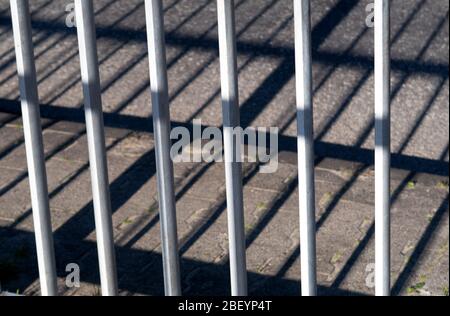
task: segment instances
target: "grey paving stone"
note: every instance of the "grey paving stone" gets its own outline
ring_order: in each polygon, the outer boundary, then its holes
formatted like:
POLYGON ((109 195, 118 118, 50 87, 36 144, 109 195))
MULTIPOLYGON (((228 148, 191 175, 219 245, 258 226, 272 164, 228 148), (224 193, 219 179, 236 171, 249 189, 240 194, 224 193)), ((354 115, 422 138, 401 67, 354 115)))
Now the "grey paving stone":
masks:
POLYGON ((5 126, 0 129, 1 130, 1 134, 0 148, 1 156, 3 157, 7 155, 12 149, 20 145, 20 144, 23 140, 23 130, 20 128, 13 127, 9 126, 5 126))
POLYGON ((277 171, 274 173, 266 174, 262 173, 258 173, 249 181, 248 186, 252 187, 269 190, 278 191, 283 185, 286 182, 295 175, 296 171, 295 167, 291 165, 285 164, 280 164, 277 171))
POLYGON ((0 189, 2 190, 17 178, 19 175, 23 173, 23 171, 12 169, 4 168, 0 168, 0 189))
MULTIPOLYGON (((44 145, 44 149, 45 155, 52 155, 62 149, 65 145, 71 143, 72 137, 66 134, 51 132, 43 132, 44 145)), ((22 141, 19 146, 15 146, 15 148, 11 151, 1 160, 0 165, 9 168, 14 168, 18 169, 25 170, 27 165, 26 163, 25 146, 22 141)))
MULTIPOLYGON (((365 24, 365 1, 317 1, 312 11, 315 134, 320 148, 328 157, 318 157, 316 171, 317 264, 320 295, 371 295, 371 265, 374 260, 373 230, 374 174, 370 153, 362 150, 373 149, 373 35, 365 24)), ((393 2, 392 89, 392 149, 396 155, 398 169, 392 170, 392 272, 394 295, 448 295, 448 168, 443 167, 448 160, 448 1, 404 1, 393 2), (427 169, 430 174, 415 173, 417 168, 427 169)), ((298 186, 295 145, 296 135, 292 2, 267 0, 253 1, 238 0, 236 4, 241 121, 244 126, 277 126, 292 146, 283 150, 278 171, 273 174, 260 174, 255 164, 244 164, 244 199, 250 293, 256 295, 300 295, 300 272, 298 230, 298 186)), ((95 1, 103 108, 105 115, 110 183, 121 295, 162 295, 163 291, 154 144, 152 133, 152 107, 150 93, 143 1, 95 1)), ((84 129, 83 99, 75 32, 65 28, 65 4, 56 1, 32 0, 35 51, 46 155, 50 197, 61 295, 100 295, 87 147, 84 129), (81 289, 69 289, 64 286, 65 264, 79 262, 83 272, 81 289)), ((10 25, 0 25, 0 263, 8 263, 11 269, 5 284, 4 272, 0 269, 0 280, 7 290, 32 295, 39 294, 23 136, 12 35, 10 25)), ((183 290, 188 295, 229 295, 227 223, 223 164, 183 163, 174 165, 183 290)), ((193 119, 202 119, 203 126, 221 126, 220 73, 217 46, 217 13, 214 1, 164 0, 172 125, 191 124, 193 119)), ((0 0, 1 19, 9 19, 9 1, 0 0)))
POLYGON ((214 201, 217 199, 217 196, 222 196, 225 189, 225 172, 224 165, 220 163, 216 163, 208 167, 205 173, 194 183, 190 189, 188 194, 200 198, 205 198, 214 201))
MULTIPOLYGON (((71 161, 81 163, 85 163, 88 161, 89 157, 88 151, 87 138, 85 133, 81 134, 77 134, 71 143, 64 147, 64 149, 60 151, 56 154, 56 157, 63 160, 71 161)), ((106 138, 105 143, 107 147, 113 143, 113 139, 106 138)))

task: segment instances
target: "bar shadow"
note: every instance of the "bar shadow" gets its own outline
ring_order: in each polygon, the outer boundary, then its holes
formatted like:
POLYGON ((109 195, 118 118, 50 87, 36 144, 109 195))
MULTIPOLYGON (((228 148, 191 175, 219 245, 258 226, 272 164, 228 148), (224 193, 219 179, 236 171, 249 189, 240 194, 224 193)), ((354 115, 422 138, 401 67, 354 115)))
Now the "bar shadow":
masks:
MULTIPOLYGON (((59 229, 55 233, 56 252, 61 256, 58 260, 58 275, 63 278, 66 274, 62 262, 82 259, 82 281, 98 285, 97 259, 95 243, 86 239, 95 230, 92 212, 92 203, 89 203, 59 229)), ((157 215, 135 235, 126 246, 117 248, 119 274, 128 274, 119 284, 125 292, 152 295, 162 295, 163 288, 161 258, 158 252, 136 250, 131 246, 157 224, 157 215), (140 271, 134 276, 127 277, 131 271, 140 271)), ((256 43, 239 42, 239 52, 256 56, 267 54, 283 58, 282 62, 242 106, 242 126, 247 127, 259 115, 294 75, 293 66, 293 50, 285 47, 265 47, 256 43)), ((211 264, 182 258, 182 270, 190 272, 182 279, 186 295, 228 295, 229 282, 227 260, 220 264, 211 264)), ((28 272, 20 280, 12 281, 10 290, 24 290, 37 279, 33 234, 15 228, 21 220, 7 229, 0 226, 0 248, 7 247, 3 253, 13 254, 14 260, 23 261, 19 270, 28 272), (24 244, 33 253, 22 260, 21 248, 24 244)), ((339 1, 314 29, 313 35, 315 58, 334 67, 344 64, 355 64, 371 72, 371 58, 320 52, 318 47, 354 8, 358 1, 339 1)), ((151 178, 155 175, 154 152, 150 151, 141 157, 111 184, 113 210, 117 211, 151 178)), ((318 220, 318 229, 322 226, 341 198, 352 186, 360 174, 373 163, 373 152, 356 146, 344 146, 317 141, 316 146, 319 162, 324 156, 359 162, 363 165, 334 197, 323 216, 318 220)), ((299 281, 286 279, 282 276, 292 265, 301 252, 298 248, 287 260, 276 276, 269 276, 250 272, 249 281, 252 295, 298 295, 300 290, 299 281)), ((445 161, 419 158, 403 155, 401 151, 393 157, 393 166, 408 170, 415 174, 419 172, 448 176, 448 165, 445 161)), ((399 293, 446 211, 448 197, 425 232, 414 253, 394 287, 394 293, 399 293)), ((105 113, 105 126, 140 132, 154 132, 150 119, 118 113, 105 113)), ((251 245, 297 188, 296 178, 287 183, 284 193, 272 201, 268 211, 249 234, 246 242, 251 245)), ((440 90, 448 76, 448 65, 399 60, 393 62, 393 68, 407 73, 422 72, 441 76, 440 90)), ((319 287, 321 295, 359 295, 363 294, 340 290, 339 286, 372 236, 374 229, 369 229, 367 235, 361 242, 331 287, 319 287)), ((42 116, 55 121, 84 122, 83 109, 70 109, 51 104, 42 105, 42 116)), ((167 37, 169 45, 208 50, 217 50, 217 43, 210 39, 171 34, 167 37)), ((226 204, 222 200, 205 223, 195 229, 187 240, 182 241, 181 254, 185 252, 215 221, 226 208, 226 204)), ((127 42, 131 40, 145 41, 145 32, 139 31, 99 28, 99 35, 127 42)), ((296 153, 296 138, 281 135, 279 149, 292 153, 296 153)), ((0 99, 0 112, 19 114, 17 101, 0 99)), ((178 200, 205 174, 209 167, 205 165, 177 195, 178 200)), ((53 30, 66 35, 67 29, 40 21, 34 26, 41 31, 53 30)), ((434 101, 434 96, 407 137, 407 141, 412 137, 434 101)), ((192 124, 174 121, 174 126, 183 126, 192 131, 192 124)), ((128 69, 139 62, 140 58, 127 68, 109 84, 114 84, 128 69)), ((245 179, 247 183, 255 174, 255 168, 245 179)), ((68 142, 54 150, 55 154, 67 146, 68 142)), ((404 189, 409 181, 405 179, 398 194, 404 189)), ((0 25, 5 25, 6 18, 0 16, 0 25)), ((26 178, 22 177, 10 185, 14 186, 26 178)), ((120 110, 126 107, 130 100, 126 100, 120 110)), ((86 165, 74 177, 86 170, 86 165)), ((69 185, 73 179, 69 179, 64 185, 69 185)), ((358 90, 356 86, 349 98, 358 90)), ((23 216, 32 214, 30 209, 23 216)), ((141 89, 147 89, 145 81, 141 89)), ((363 133, 361 139, 365 139, 367 133, 363 133)), ((342 110, 347 104, 344 99, 342 110)), ((135 98, 138 94, 134 93, 131 98, 135 98)), ((325 130, 332 128, 330 123, 325 130)), ((0 281, 4 278, 0 272, 0 281)), ((338 115, 331 120, 338 120, 338 115)), ((7 155, 9 151, 1 153, 7 155)))

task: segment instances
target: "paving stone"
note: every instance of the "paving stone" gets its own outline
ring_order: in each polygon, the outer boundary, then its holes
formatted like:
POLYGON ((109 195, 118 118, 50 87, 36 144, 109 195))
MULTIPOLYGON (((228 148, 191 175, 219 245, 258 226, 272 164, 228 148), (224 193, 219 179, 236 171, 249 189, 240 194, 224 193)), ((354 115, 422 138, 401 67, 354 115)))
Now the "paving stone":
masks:
POLYGON ((212 232, 207 232, 199 238, 189 250, 183 254, 183 258, 193 259, 209 263, 213 263, 217 264, 221 262, 228 254, 228 236, 225 232, 210 231, 212 232))
POLYGON ((289 248, 293 247, 297 242, 299 222, 295 215, 287 212, 283 209, 279 209, 274 215, 270 213, 260 218, 260 222, 247 228, 247 234, 250 238, 250 240, 256 244, 261 244, 274 247, 289 248))
MULTIPOLYGON (((69 221, 73 214, 69 212, 55 208, 50 209, 51 214, 52 230, 56 231, 64 225, 68 221, 69 221)), ((24 218, 19 221, 21 222, 15 222, 14 225, 15 229, 19 229, 25 231, 33 233, 34 231, 33 216, 32 218, 31 210, 24 214, 29 214, 24 218)))
MULTIPOLYGON (((344 185, 340 182, 315 181, 315 195, 316 211, 316 215, 319 216, 326 211, 330 204, 335 203, 339 198, 339 193, 344 185)), ((294 213, 299 213, 299 201, 297 179, 295 177, 293 185, 296 187, 294 187, 291 194, 289 194, 287 198, 282 205, 284 209, 285 209, 294 213)))
POLYGON ((47 130, 77 135, 83 133, 86 129, 86 125, 83 123, 74 122, 66 121, 59 121, 52 124, 49 128, 48 126, 47 130))
POLYGON ((2 125, 7 123, 16 118, 16 116, 12 114, 6 113, 0 113, 0 124, 2 125))
POLYGON ((285 164, 280 164, 276 173, 270 174, 258 173, 249 181, 248 186, 257 188, 262 189, 277 191, 279 191, 279 188, 292 177, 295 175, 296 171, 295 167, 291 165, 285 164))
POLYGON ((7 126, 5 126, 0 129, 0 149, 1 157, 3 157, 9 153, 12 150, 18 146, 20 146, 20 143, 23 142, 23 129, 7 126))
POLYGON ((7 192, 0 196, 0 213, 2 218, 5 219, 14 220, 21 215, 27 210, 31 207, 31 201, 28 180, 29 179, 25 178, 13 186, 7 192))
POLYGON ((69 183, 64 183, 64 185, 51 200, 52 204, 61 209, 74 213, 84 208, 87 204, 91 202, 92 198, 91 183, 89 170, 87 168, 83 168, 81 172, 77 172, 74 176, 69 183))
MULTIPOLYGON (((248 264, 247 267, 248 271, 260 274, 271 276, 276 276, 278 272, 279 267, 283 262, 286 258, 289 252, 293 248, 289 248, 288 245, 283 245, 280 247, 274 247, 270 245, 260 244, 255 243, 247 249, 247 260, 248 264)), ((260 284, 254 284, 253 287, 256 287, 260 284)))
MULTIPOLYGON (((77 135, 73 142, 72 142, 55 156, 59 159, 76 162, 81 163, 85 163, 88 161, 89 157, 87 141, 87 137, 85 133, 81 135, 77 135)), ((105 143, 107 147, 113 143, 114 140, 106 138, 105 143)))
MULTIPOLYGON (((30 215, 31 209, 31 198, 29 188, 29 181, 26 172, 22 171, 16 173, 14 178, 11 180, 10 185, 3 188, 4 192, 0 197, 2 213, 5 217, 15 220, 23 217, 24 213, 30 215)), ((55 159, 51 159, 47 164, 47 179, 49 191, 51 196, 53 190, 57 189, 61 182, 62 182, 76 172, 79 167, 78 165, 55 159)), ((54 206, 53 202, 51 200, 51 206, 54 206)))
MULTIPOLYGON (((45 155, 52 155, 55 151, 57 152, 71 142, 72 137, 69 135, 60 133, 52 132, 43 132, 44 149, 45 155)), ((25 170, 27 166, 25 150, 25 145, 21 142, 20 146, 16 147, 6 156, 0 161, 0 166, 25 170)))
POLYGON ((221 195, 225 188, 225 175, 224 164, 216 163, 211 165, 202 176, 192 186, 189 191, 189 195, 210 200, 215 201, 217 196, 221 195))
POLYGON ((23 171, 12 169, 4 168, 0 168, 0 189, 3 193, 3 188, 9 185, 21 174, 23 173, 23 171))
POLYGON ((248 228, 255 224, 261 216, 269 211, 271 207, 276 201, 279 195, 275 191, 255 188, 248 186, 244 186, 244 210, 246 227, 248 228))
MULTIPOLYGON (((373 261, 374 170, 370 163, 374 140, 373 121, 373 76, 370 69, 373 52, 373 38, 361 18, 366 3, 329 0, 318 3, 312 13, 315 95, 314 124, 319 150, 330 157, 317 157, 316 180, 317 262, 320 295, 372 295, 373 261)), ((392 106, 392 144, 401 168, 392 170, 392 275, 394 295, 448 295, 448 167, 448 77, 448 1, 414 1, 398 1, 393 4, 392 82, 395 93, 392 106), (432 174, 414 173, 417 166, 432 174)), ((301 278, 298 208, 297 154, 293 146, 297 133, 295 106, 295 75, 293 65, 292 2, 267 0, 253 1, 238 0, 236 5, 241 123, 246 126, 278 126, 285 140, 277 173, 262 174, 255 163, 244 163, 244 203, 249 288, 251 295, 299 295, 301 278)), ((103 30, 98 39, 98 46, 109 173, 120 295, 164 295, 154 144, 152 129, 152 109, 146 52, 144 14, 142 0, 118 1, 95 1, 97 26, 103 30)), ((97 252, 87 146, 82 104, 83 100, 75 33, 47 32, 45 23, 55 18, 56 24, 63 23, 64 4, 52 2, 32 15, 45 28, 36 30, 34 40, 46 155, 52 156, 47 162, 48 179, 57 261, 59 292, 64 295, 100 296, 97 252), (66 265, 73 262, 81 265, 81 289, 68 289, 65 285, 66 265), (75 115, 53 120, 67 110, 74 111, 75 115)), ((9 263, 8 281, 0 274, 3 289, 28 295, 39 295, 39 288, 23 133, 11 29, 0 25, 0 108, 16 114, 0 113, 0 263, 9 263)), ((229 295, 228 234, 224 167, 222 163, 175 163, 174 167, 183 292, 188 295, 229 295)), ((222 126, 219 64, 217 44, 217 14, 214 2, 185 0, 164 0, 171 118, 174 125, 189 124, 198 117, 205 126, 222 126)), ((30 4, 33 11, 47 0, 35 0, 30 4)), ((8 1, 0 0, 0 11, 8 12, 8 1)), ((9 19, 9 13, 1 13, 3 19, 9 19)))

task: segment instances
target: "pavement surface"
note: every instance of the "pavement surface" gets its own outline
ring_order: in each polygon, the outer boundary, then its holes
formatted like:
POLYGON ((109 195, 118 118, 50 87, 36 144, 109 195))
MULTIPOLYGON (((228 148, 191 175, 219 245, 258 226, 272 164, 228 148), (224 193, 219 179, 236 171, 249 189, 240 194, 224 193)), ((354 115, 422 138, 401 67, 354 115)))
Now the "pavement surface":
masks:
MULTIPOLYGON (((320 295, 372 295, 374 251, 373 194, 373 29, 366 27, 367 5, 372 1, 334 0, 312 0, 313 35, 314 111, 316 146, 317 258, 320 295)), ((392 2, 392 200, 392 286, 394 295, 448 295, 449 277, 449 167, 449 39, 448 0, 399 0, 392 2)), ((280 127, 280 164, 276 174, 262 174, 258 163, 244 163, 244 197, 246 221, 249 292, 255 295, 300 295, 300 256, 296 154, 295 94, 292 0, 236 0, 239 80, 242 126, 280 127)), ((117 259, 121 295, 163 295, 163 288, 151 103, 150 98, 143 0, 95 0, 98 45, 117 259)), ((30 0, 52 216, 57 260, 60 293, 64 295, 100 295, 95 233, 76 34, 76 29, 66 26, 68 1, 30 0), (68 288, 65 283, 68 263, 77 263, 81 270, 81 288, 68 288)), ((29 295, 39 295, 39 287, 17 78, 8 1, 0 1, 0 290, 29 295)), ((221 163, 175 163, 175 176, 183 293, 193 295, 229 295, 228 249, 224 170, 221 163)), ((194 119, 201 119, 204 127, 222 125, 215 0, 168 0, 164 1, 172 125, 191 127, 194 119)))

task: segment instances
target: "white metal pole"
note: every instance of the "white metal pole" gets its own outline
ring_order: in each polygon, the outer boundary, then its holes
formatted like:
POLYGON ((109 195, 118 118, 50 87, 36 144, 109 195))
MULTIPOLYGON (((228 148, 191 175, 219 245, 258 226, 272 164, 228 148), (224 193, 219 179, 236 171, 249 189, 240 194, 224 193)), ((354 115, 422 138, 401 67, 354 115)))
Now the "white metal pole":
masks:
POLYGON ((299 194, 301 261, 301 274, 302 296, 315 296, 317 293, 316 276, 316 246, 315 199, 314 176, 314 150, 313 127, 312 80, 312 56, 311 33, 310 0, 294 0, 295 34, 296 91, 297 95, 298 156, 299 194))
POLYGON ((145 0, 146 15, 149 59, 150 78, 155 141, 156 147, 157 180, 158 184, 161 228, 162 249, 164 278, 165 282, 165 292, 167 296, 181 296, 181 287, 177 230, 174 185, 173 166, 170 154, 170 119, 168 89, 167 68, 166 62, 163 7, 161 0, 145 0))
POLYGON ((28 0, 10 0, 18 75, 21 99, 21 104, 26 151, 31 198, 37 253, 42 296, 52 296, 57 295, 56 269, 49 203, 42 134, 39 104, 31 29, 31 25, 28 0))
POLYGON ((390 0, 375 0, 375 13, 374 17, 375 25, 375 50, 374 54, 375 58, 375 155, 375 224, 376 228, 375 237, 375 259, 376 263, 375 274, 376 296, 390 296, 390 153, 390 51, 390 0))
POLYGON ((114 241, 112 226, 112 217, 107 165, 105 143, 104 127, 102 107, 100 81, 98 64, 94 17, 92 0, 75 0, 75 11, 76 15, 81 71, 83 86, 87 136, 88 142, 94 211, 101 283, 102 295, 107 296, 113 296, 118 294, 118 289, 114 241))
POLYGON ((246 253, 243 202, 242 167, 240 157, 240 150, 241 142, 240 137, 234 138, 234 128, 239 127, 240 123, 238 92, 237 61, 236 48, 234 0, 217 0, 220 57, 223 116, 224 144, 228 224, 229 242, 229 249, 231 284, 231 292, 233 296, 247 296, 247 288, 246 253))

